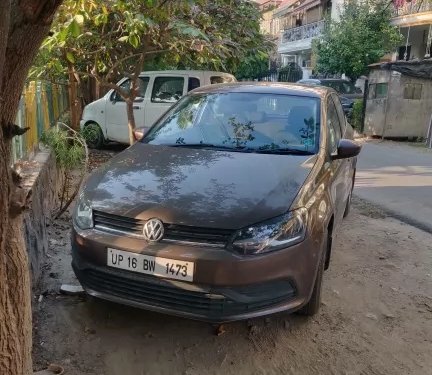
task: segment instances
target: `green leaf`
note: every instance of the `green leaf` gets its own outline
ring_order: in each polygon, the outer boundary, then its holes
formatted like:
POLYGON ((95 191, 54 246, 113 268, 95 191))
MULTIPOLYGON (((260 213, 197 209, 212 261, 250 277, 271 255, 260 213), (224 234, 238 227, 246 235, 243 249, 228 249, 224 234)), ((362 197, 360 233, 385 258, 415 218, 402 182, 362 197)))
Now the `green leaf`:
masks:
POLYGON ((125 35, 127 36, 123 36, 119 38, 118 37, 118 41, 123 42, 127 40, 128 40, 129 36, 125 35))
POLYGON ((73 64, 75 63, 75 59, 72 53, 70 52, 66 52, 66 58, 69 59, 67 60, 73 64))
POLYGON ((138 36, 134 34, 131 34, 129 37, 129 43, 135 48, 137 48, 138 47, 140 42, 138 36))
POLYGON ((69 26, 69 30, 72 36, 77 37, 81 34, 80 33, 81 29, 78 23, 75 19, 73 19, 69 26))

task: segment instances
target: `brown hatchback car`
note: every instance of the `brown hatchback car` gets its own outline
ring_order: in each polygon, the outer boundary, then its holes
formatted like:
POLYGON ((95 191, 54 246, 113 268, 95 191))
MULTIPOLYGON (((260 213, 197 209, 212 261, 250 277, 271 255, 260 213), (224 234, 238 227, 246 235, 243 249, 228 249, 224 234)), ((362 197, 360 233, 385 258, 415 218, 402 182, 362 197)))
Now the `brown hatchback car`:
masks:
POLYGON ((284 311, 298 311, 307 315, 315 314, 319 308, 323 271, 329 266, 332 240, 344 215, 348 213, 355 176, 356 158, 361 148, 352 141, 353 130, 346 121, 337 93, 330 89, 290 84, 260 83, 235 83, 198 88, 185 96, 151 127, 142 139, 118 155, 91 175, 81 193, 75 209, 72 239, 74 271, 88 294, 104 299, 165 313, 214 322, 224 322, 284 311))

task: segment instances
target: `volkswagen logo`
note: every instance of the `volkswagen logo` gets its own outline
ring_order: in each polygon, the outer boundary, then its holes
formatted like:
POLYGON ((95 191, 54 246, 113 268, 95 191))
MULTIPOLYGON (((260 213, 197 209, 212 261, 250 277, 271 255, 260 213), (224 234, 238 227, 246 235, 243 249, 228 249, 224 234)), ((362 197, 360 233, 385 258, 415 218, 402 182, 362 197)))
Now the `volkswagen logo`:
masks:
POLYGON ((162 221, 158 219, 154 218, 152 218, 147 221, 144 225, 143 230, 143 235, 146 240, 152 242, 157 242, 161 240, 164 234, 164 227, 162 221))

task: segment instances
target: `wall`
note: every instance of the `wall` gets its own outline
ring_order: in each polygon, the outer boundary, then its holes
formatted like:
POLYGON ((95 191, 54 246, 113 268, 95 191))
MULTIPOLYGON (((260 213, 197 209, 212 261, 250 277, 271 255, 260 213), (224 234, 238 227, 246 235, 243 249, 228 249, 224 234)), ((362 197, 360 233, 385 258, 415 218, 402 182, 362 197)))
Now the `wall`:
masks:
POLYGON ((48 243, 46 227, 51 218, 51 214, 57 202, 58 190, 61 183, 61 174, 57 170, 55 160, 49 151, 40 151, 35 154, 33 159, 29 161, 21 161, 17 162, 16 166, 22 177, 22 186, 26 189, 31 191, 31 202, 29 208, 24 214, 24 235, 29 258, 32 284, 34 288, 37 287, 48 248, 48 243))

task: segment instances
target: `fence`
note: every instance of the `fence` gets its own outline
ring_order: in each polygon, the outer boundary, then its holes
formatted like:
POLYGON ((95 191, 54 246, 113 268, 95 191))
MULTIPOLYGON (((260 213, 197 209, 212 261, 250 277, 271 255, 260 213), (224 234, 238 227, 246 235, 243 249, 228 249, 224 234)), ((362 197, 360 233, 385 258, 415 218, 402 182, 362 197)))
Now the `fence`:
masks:
POLYGON ((294 63, 289 63, 289 65, 280 69, 272 69, 268 71, 262 73, 256 76, 244 80, 257 81, 280 82, 296 82, 302 78, 303 73, 301 67, 294 63))
POLYGON ((68 89, 67 85, 32 81, 26 85, 23 92, 20 100, 16 123, 21 127, 29 127, 29 130, 22 136, 14 137, 14 141, 12 147, 12 156, 13 162, 19 159, 28 158, 37 148, 41 136, 43 132, 56 123, 59 118, 68 108, 68 89))

